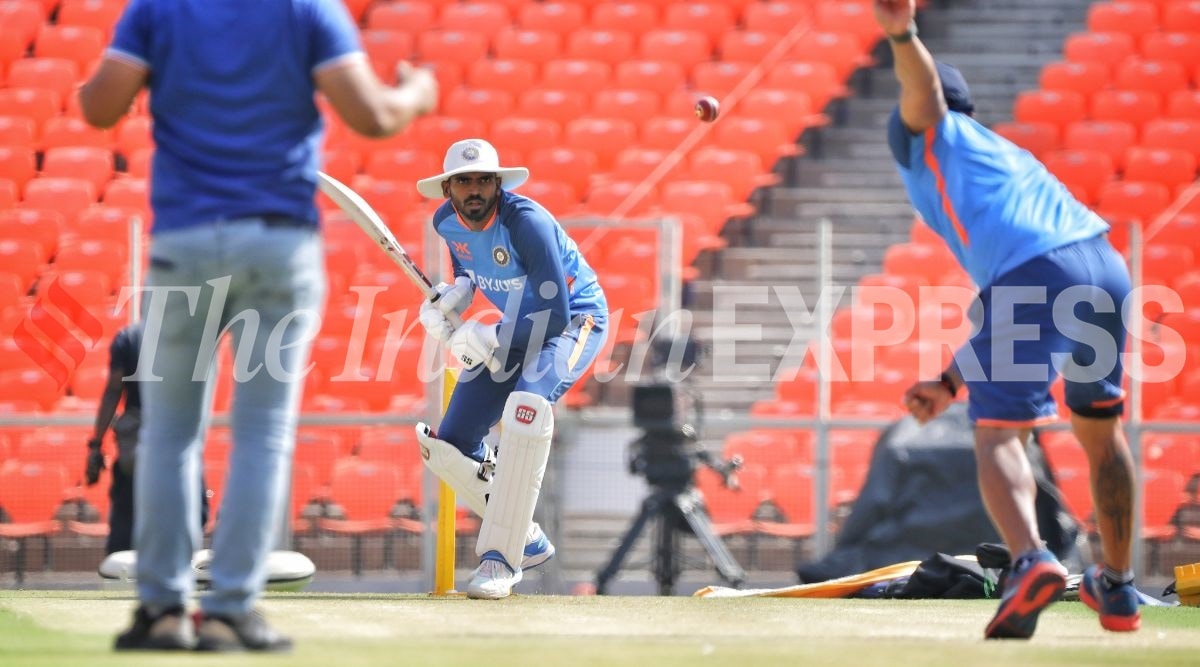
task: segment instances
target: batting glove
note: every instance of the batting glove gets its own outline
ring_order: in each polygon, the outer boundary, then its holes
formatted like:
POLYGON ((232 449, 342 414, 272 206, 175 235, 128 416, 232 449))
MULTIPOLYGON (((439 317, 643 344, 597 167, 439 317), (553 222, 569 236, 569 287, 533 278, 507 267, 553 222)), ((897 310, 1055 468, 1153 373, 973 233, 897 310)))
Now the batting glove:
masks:
POLYGON ((451 337, 449 343, 450 351, 468 370, 489 362, 493 356, 499 344, 496 325, 488 325, 473 321, 466 321, 451 337))
POLYGON ((428 334, 444 343, 449 342, 454 329, 444 313, 435 304, 424 300, 419 310, 419 320, 428 334))
POLYGON ((442 282, 434 288, 440 296, 433 303, 444 315, 456 314, 460 316, 471 305, 475 291, 475 286, 469 277, 461 276, 455 278, 453 285, 442 282))
POLYGON ((98 482, 101 471, 105 469, 106 465, 101 447, 101 441, 97 439, 90 439, 88 442, 88 452, 86 462, 85 476, 88 487, 98 482))

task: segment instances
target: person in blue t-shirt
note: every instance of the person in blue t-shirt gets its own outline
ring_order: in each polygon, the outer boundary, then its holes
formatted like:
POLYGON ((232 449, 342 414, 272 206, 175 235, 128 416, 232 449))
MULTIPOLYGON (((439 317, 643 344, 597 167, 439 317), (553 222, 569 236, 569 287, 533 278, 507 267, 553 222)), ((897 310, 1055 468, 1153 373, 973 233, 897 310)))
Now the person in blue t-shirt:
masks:
POLYGON ((1072 428, 1087 453, 1104 562, 1085 572, 1080 594, 1108 630, 1136 630, 1139 616, 1131 566, 1132 499, 1135 489, 1132 457, 1121 426, 1123 402, 1121 353, 1127 336, 1121 309, 1132 287, 1125 262, 1107 240, 1108 224, 1079 202, 1033 156, 976 122, 967 86, 958 70, 935 61, 917 36, 914 0, 875 0, 875 14, 890 43, 900 87, 899 106, 889 121, 888 139, 911 202, 925 223, 940 235, 980 289, 978 329, 938 380, 918 382, 903 397, 913 416, 924 423, 944 411, 964 384, 969 390, 968 413, 974 424, 979 485, 986 509, 1015 559, 999 609, 984 633, 989 638, 1030 638, 1041 609, 1061 597, 1068 573, 1040 539, 1034 508, 1036 484, 1023 448, 1034 425, 1056 419, 1056 405, 1048 390, 1058 375, 1063 375, 1072 428))
POLYGON ((131 628, 116 638, 115 649, 289 650, 292 640, 272 629, 253 607, 265 586, 267 562, 287 505, 289 473, 303 379, 326 288, 314 195, 324 127, 314 97, 320 91, 351 130, 373 138, 391 135, 436 106, 437 84, 430 72, 402 65, 398 88, 383 86, 364 54, 356 26, 340 0, 130 0, 117 24, 112 42, 96 71, 78 92, 82 112, 88 123, 104 129, 117 123, 142 88, 148 88, 155 150, 150 180, 153 221, 143 314, 144 357, 138 372, 144 410, 134 481, 138 605, 131 628), (224 497, 212 544, 211 589, 201 600, 198 628, 184 608, 195 585, 190 561, 202 538, 196 508, 201 446, 216 345, 228 330, 233 335, 235 367, 231 422, 233 440, 224 497))
POLYGON ((424 424, 416 426, 422 455, 430 469, 449 484, 472 509, 483 517, 476 549, 481 561, 466 591, 471 598, 506 598, 525 570, 549 560, 555 549, 532 518, 553 435, 553 403, 581 378, 602 347, 606 336, 608 307, 594 271, 552 215, 536 201, 512 192, 530 176, 525 167, 502 167, 495 147, 480 138, 454 142, 445 155, 443 173, 418 181, 417 188, 425 198, 447 200, 433 215, 433 226, 450 251, 454 282, 437 286, 438 298, 422 303, 419 319, 430 335, 448 344, 452 354, 468 369, 455 388, 437 434, 424 424), (456 329, 447 319, 449 313, 461 314, 471 303, 477 290, 503 314, 498 325, 469 320, 456 329), (502 428, 495 458, 483 442, 487 432, 498 422, 502 428))

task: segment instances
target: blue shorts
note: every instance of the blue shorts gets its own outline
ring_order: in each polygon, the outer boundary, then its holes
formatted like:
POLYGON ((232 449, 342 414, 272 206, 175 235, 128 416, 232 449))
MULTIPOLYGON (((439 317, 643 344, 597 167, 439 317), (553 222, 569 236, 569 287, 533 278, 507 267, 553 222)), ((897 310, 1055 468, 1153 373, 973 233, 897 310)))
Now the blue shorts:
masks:
POLYGON ((546 342, 535 355, 527 355, 524 349, 510 349, 505 370, 495 375, 482 368, 462 375, 454 390, 438 432, 438 437, 454 445, 465 454, 481 461, 483 454, 483 440, 492 426, 499 421, 509 394, 516 390, 538 394, 553 403, 580 379, 602 349, 606 336, 607 315, 584 314, 575 316, 562 334, 546 342))
POLYGON ((979 330, 955 356, 955 363, 970 390, 968 415, 978 426, 1027 427, 1057 419, 1057 408, 1048 388, 1060 374, 1064 377, 1066 405, 1074 412, 1096 417, 1121 415, 1124 393, 1122 389, 1123 367, 1120 355, 1125 349, 1126 331, 1121 311, 1132 286, 1124 260, 1112 247, 1104 235, 1050 251, 1011 270, 982 292, 971 316, 979 330))

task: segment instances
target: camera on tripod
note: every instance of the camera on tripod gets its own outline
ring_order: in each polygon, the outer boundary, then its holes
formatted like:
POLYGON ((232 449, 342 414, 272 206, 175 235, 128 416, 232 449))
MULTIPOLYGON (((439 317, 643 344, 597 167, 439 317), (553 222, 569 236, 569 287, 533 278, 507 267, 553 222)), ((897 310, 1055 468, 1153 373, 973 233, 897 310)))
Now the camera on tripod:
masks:
POLYGON ((642 435, 630 445, 629 468, 631 473, 643 476, 651 486, 683 489, 692 485, 695 472, 701 463, 719 474, 727 488, 737 488, 736 472, 742 465, 741 457, 736 457, 726 460, 719 460, 699 445, 696 422, 700 419, 700 401, 682 385, 662 382, 655 382, 634 387, 632 395, 633 424, 642 431, 642 435))

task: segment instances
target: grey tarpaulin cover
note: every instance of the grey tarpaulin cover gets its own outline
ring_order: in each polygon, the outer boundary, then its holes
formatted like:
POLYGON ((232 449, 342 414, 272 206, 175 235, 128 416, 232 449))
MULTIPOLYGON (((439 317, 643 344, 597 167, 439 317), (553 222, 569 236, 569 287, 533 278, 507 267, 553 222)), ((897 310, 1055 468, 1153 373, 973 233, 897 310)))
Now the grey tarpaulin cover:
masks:
MULTIPOLYGON (((925 559, 931 553, 973 553, 979 543, 1001 541, 985 511, 977 486, 972 427, 967 419, 965 402, 956 402, 945 413, 923 427, 906 417, 884 431, 875 447, 866 481, 829 554, 819 560, 797 564, 799 582, 819 582, 904 561, 925 559)), ((1039 447, 1032 443, 1027 449, 1039 488, 1037 497, 1039 526, 1042 537, 1070 570, 1078 571, 1081 567, 1077 545, 1078 526, 1065 508, 1039 447)))

